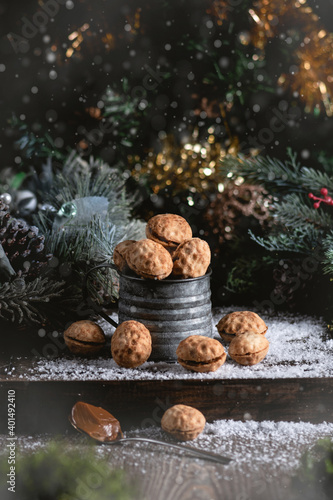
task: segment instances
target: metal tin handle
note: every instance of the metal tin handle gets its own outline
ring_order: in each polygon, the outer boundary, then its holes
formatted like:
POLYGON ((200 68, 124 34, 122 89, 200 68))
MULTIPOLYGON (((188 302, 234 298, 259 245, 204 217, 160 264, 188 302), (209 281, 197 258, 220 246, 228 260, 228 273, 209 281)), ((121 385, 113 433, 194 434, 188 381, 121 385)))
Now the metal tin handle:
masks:
POLYGON ((83 287, 82 291, 83 295, 83 299, 91 306, 95 313, 99 315, 109 323, 116 328, 120 325, 117 323, 104 312, 103 308, 97 305, 88 294, 88 281, 89 275, 93 272, 98 269, 106 268, 110 268, 117 271, 117 267, 111 263, 109 264, 104 264, 98 265, 90 269, 86 274, 83 281, 83 287))

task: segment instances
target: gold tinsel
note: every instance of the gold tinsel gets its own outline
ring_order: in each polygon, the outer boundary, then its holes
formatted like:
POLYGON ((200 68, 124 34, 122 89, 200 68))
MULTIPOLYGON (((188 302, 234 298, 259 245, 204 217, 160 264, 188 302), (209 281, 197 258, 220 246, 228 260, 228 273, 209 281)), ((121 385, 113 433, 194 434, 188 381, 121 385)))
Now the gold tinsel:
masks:
POLYGON ((214 133, 214 127, 210 127, 208 139, 203 141, 198 139, 198 132, 196 128, 191 137, 183 144, 177 144, 174 138, 168 134, 161 142, 161 150, 157 154, 151 150, 142 161, 137 155, 128 157, 132 175, 136 180, 145 179, 155 194, 171 186, 174 194, 180 192, 189 187, 192 192, 204 193, 208 191, 215 191, 218 185, 222 186, 222 180, 218 170, 218 163, 228 154, 236 154, 238 150, 238 139, 231 137, 223 144, 217 142, 214 133))
POLYGON ((226 0, 213 0, 210 7, 207 9, 207 13, 217 17, 217 24, 221 26, 223 21, 228 19, 229 12, 233 10, 233 9, 229 2, 226 0))
POLYGON ((325 31, 320 24, 318 17, 307 4, 306 0, 288 0, 284 3, 279 0, 258 0, 254 2, 253 9, 249 9, 249 13, 254 21, 252 32, 252 43, 258 48, 263 51, 269 39, 282 34, 286 37, 286 43, 296 41, 296 36, 300 37, 295 55, 295 70, 280 76, 279 85, 291 87, 293 91, 297 92, 306 103, 306 111, 323 108, 328 116, 333 116, 333 105, 332 101, 333 91, 333 34, 325 31), (282 25, 285 33, 280 33, 282 25))
MULTIPOLYGON (((243 46, 251 43, 262 52, 252 56, 256 60, 265 58, 264 50, 270 39, 279 36, 285 37, 287 48, 289 43, 298 42, 298 47, 294 54, 295 58, 294 68, 287 74, 282 74, 277 81, 281 86, 290 88, 299 94, 306 104, 306 111, 325 109, 327 116, 333 116, 333 33, 327 33, 320 24, 319 19, 305 0, 256 0, 248 12, 254 22, 250 33, 244 31, 238 35, 243 46)), ((235 13, 235 8, 226 0, 214 0, 206 12, 217 18, 216 22, 220 25, 235 13)))

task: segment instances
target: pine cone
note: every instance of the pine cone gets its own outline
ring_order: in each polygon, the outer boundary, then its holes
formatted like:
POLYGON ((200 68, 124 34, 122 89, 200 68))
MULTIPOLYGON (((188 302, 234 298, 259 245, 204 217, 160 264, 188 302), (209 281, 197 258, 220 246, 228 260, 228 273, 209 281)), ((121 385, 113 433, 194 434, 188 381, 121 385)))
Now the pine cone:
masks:
POLYGON ((19 272, 29 278, 34 278, 38 276, 53 255, 46 254, 44 247, 45 236, 38 235, 39 231, 37 227, 28 225, 25 221, 16 219, 10 216, 9 207, 0 200, 0 243, 12 266, 16 272, 19 272))
POLYGON ((218 241, 220 245, 226 240, 231 240, 235 234, 234 234, 241 224, 241 219, 245 217, 252 217, 259 222, 262 227, 266 225, 270 217, 268 205, 268 198, 262 187, 253 185, 243 184, 239 186, 230 183, 222 193, 218 193, 215 198, 206 209, 205 218, 212 230, 213 234, 218 235, 218 241))

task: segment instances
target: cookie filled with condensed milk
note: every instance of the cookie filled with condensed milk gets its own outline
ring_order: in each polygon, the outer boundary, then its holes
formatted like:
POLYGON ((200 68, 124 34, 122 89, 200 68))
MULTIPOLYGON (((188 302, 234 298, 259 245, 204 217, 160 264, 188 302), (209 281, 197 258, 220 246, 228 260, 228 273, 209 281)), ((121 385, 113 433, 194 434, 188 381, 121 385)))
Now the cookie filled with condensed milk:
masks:
POLYGON ((133 243, 126 254, 127 265, 138 275, 143 278, 161 280, 165 278, 171 274, 173 267, 173 262, 169 252, 161 245, 149 239, 143 239, 133 243))
POLYGON ((176 214, 159 214, 154 216, 147 222, 146 233, 147 238, 158 243, 168 250, 172 254, 181 243, 192 238, 192 229, 186 220, 182 217, 176 214))
POLYGON ((238 335, 243 334, 250 331, 250 332, 261 335, 265 335, 268 327, 259 315, 251 311, 236 311, 228 314, 221 318, 216 326, 219 333, 222 339, 226 342, 230 342, 238 335))
POLYGON ((214 339, 200 335, 192 335, 181 341, 176 351, 178 363, 188 370, 198 372, 212 372, 217 370, 221 366, 222 366, 226 359, 226 353, 220 342, 214 339))
POLYGON ((116 246, 114 250, 113 257, 114 263, 118 270, 122 272, 124 272, 128 266, 127 263, 127 254, 129 249, 134 242, 135 244, 135 240, 126 240, 121 242, 116 246))
POLYGON ((192 238, 182 243, 181 243, 173 254, 173 274, 175 277, 183 279, 200 277, 205 275, 211 261, 211 253, 210 248, 207 242, 199 238, 192 238))

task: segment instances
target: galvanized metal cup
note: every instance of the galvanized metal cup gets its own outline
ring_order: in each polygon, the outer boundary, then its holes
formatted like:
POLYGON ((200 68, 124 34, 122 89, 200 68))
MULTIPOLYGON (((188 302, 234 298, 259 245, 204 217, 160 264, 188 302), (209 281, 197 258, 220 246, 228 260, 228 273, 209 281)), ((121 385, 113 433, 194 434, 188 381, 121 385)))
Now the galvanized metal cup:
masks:
POLYGON ((152 352, 150 360, 159 361, 177 361, 176 350, 179 342, 190 335, 199 335, 212 336, 212 315, 210 283, 211 269, 205 275, 197 278, 156 280, 142 279, 136 276, 120 274, 119 305, 119 322, 134 320, 141 322, 148 328, 152 337, 152 352))
MULTIPOLYGON (((169 279, 159 280, 143 279, 134 274, 124 274, 119 272, 119 323, 129 320, 139 321, 147 327, 152 337, 152 353, 149 359, 155 361, 177 361, 176 350, 180 341, 191 335, 197 335, 212 336, 212 312, 210 282, 211 270, 210 268, 205 275, 197 278, 181 279, 169 279)), ((99 310, 99 314, 113 325, 118 326, 113 320, 106 315, 103 311, 99 310)), ((112 264, 105 267, 114 267, 112 264)))

